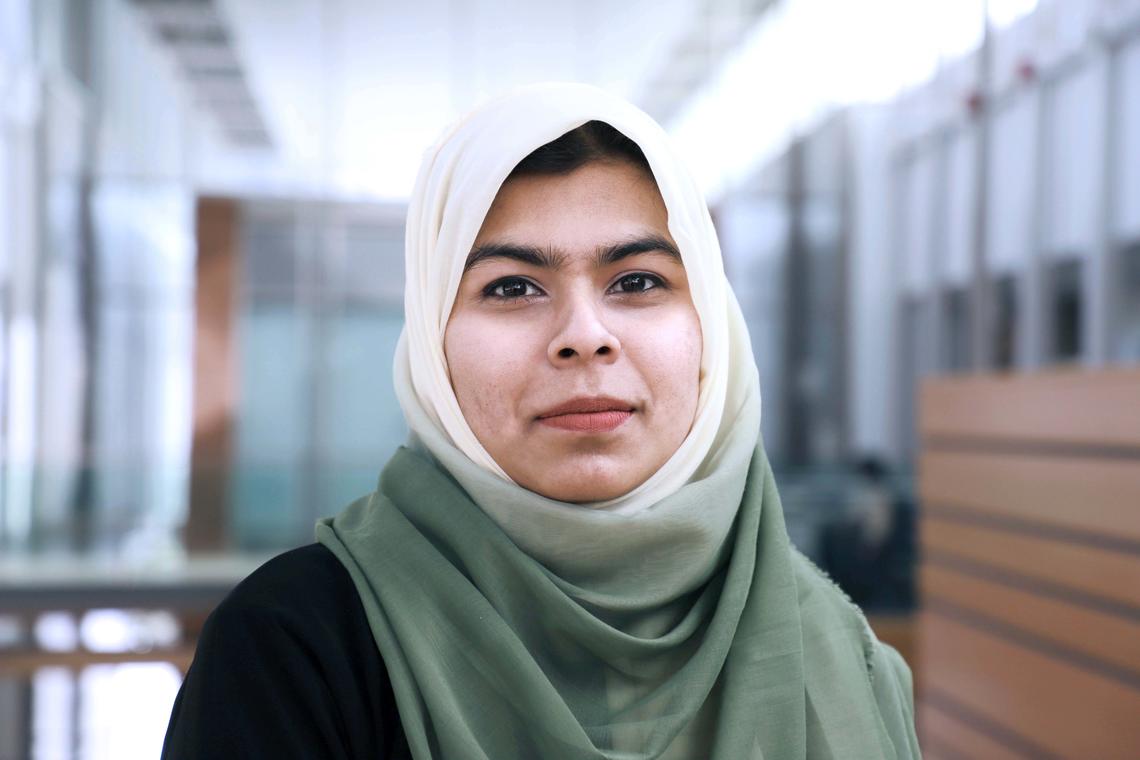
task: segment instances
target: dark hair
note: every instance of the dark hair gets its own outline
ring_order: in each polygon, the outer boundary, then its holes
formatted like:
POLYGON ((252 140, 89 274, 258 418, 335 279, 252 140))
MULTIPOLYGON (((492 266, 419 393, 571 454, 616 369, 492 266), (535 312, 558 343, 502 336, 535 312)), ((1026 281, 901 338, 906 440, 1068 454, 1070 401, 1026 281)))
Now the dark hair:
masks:
POLYGON ((615 128, 605 122, 592 120, 539 147, 524 158, 515 166, 508 178, 532 175, 566 174, 588 163, 596 161, 619 161, 628 163, 642 170, 652 179, 653 175, 647 159, 638 145, 615 128))

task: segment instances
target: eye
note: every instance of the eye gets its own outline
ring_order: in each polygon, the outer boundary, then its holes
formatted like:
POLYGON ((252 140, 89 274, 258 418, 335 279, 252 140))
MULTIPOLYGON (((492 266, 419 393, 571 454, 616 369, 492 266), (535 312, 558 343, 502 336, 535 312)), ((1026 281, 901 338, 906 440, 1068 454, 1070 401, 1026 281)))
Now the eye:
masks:
POLYGON ((483 295, 488 298, 494 298, 506 300, 518 299, 541 295, 541 291, 530 281, 516 277, 499 279, 487 286, 483 291, 483 295))
POLYGON ((616 281, 611 289, 619 293, 624 293, 629 294, 643 292, 660 287, 664 285, 663 281, 657 276, 646 273, 632 273, 623 276, 616 281))

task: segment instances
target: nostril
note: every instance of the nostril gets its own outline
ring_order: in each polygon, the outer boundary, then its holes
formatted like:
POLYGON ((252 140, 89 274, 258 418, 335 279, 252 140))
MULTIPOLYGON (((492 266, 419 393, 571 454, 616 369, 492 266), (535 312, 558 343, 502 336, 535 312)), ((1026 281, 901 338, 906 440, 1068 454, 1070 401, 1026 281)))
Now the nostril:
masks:
POLYGON ((558 351, 558 356, 562 358, 568 358, 572 357, 575 353, 573 349, 569 348, 564 348, 558 351))
POLYGON ((607 355, 611 352, 611 348, 608 346, 602 346, 596 351, 600 355, 607 355))

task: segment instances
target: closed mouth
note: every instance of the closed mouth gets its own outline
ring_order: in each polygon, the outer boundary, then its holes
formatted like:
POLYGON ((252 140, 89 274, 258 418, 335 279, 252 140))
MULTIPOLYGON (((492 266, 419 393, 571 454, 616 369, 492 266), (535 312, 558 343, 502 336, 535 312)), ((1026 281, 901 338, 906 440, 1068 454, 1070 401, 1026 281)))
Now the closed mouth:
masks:
POLYGON ((633 413, 634 405, 618 399, 600 396, 598 397, 580 397, 560 404, 538 415, 538 419, 546 419, 557 416, 615 412, 633 413))
POLYGON ((626 422, 635 412, 633 405, 623 401, 607 397, 583 397, 563 403, 541 414, 537 419, 546 426, 577 433, 599 433, 612 431, 626 422))

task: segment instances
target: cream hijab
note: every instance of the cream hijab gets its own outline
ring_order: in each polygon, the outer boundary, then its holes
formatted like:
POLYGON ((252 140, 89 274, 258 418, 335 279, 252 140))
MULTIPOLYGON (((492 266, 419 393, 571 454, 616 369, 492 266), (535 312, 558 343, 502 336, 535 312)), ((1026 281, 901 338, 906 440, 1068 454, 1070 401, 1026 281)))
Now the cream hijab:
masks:
MULTIPOLYGON (((405 327, 396 351, 394 377, 397 394, 416 443, 449 469, 482 506, 487 507, 456 453, 505 482, 513 482, 477 439, 462 414, 451 384, 443 347, 444 333, 469 253, 488 210, 503 181, 519 161, 535 149, 590 120, 604 121, 638 144, 648 160, 667 209, 669 230, 681 253, 704 338, 700 385, 695 423, 677 451, 654 475, 626 495, 588 506, 628 515, 648 508, 692 479, 707 475, 721 461, 734 430, 744 424, 758 435, 760 408, 759 384, 745 321, 724 274, 719 244, 704 198, 669 143, 665 133, 648 115, 622 100, 592 86, 565 83, 530 86, 489 102, 451 127, 426 155, 412 194, 406 230, 405 327)), ((745 448, 756 445, 755 435, 745 448)))

